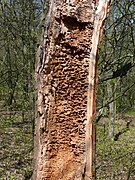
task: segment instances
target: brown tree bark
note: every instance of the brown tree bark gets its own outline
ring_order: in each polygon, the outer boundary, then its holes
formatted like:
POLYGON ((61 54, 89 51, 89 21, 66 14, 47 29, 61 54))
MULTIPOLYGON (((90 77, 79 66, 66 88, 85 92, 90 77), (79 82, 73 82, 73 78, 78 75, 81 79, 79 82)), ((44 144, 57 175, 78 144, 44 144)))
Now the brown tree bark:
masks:
POLYGON ((42 179, 43 180, 81 180, 83 179, 88 180, 94 178, 93 168, 95 135, 94 129, 95 103, 96 86, 97 82, 96 78, 97 58, 98 44, 100 40, 104 21, 107 15, 110 5, 110 1, 104 0, 69 0, 65 1, 61 0, 51 0, 46 2, 46 5, 45 20, 43 24, 43 29, 41 43, 37 56, 37 60, 35 74, 37 95, 36 106, 36 118, 34 159, 35 163, 34 168, 33 179, 36 180, 42 179))

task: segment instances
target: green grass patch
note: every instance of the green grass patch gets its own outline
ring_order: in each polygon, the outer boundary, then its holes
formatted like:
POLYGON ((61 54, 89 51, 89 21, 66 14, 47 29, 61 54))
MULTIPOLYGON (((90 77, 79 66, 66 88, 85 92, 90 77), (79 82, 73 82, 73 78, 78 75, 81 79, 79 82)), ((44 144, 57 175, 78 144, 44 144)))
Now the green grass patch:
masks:
POLYGON ((124 114, 131 116, 129 115, 134 116, 135 116, 135 109, 132 109, 128 111, 124 114))
MULTIPOLYGON (((120 135, 118 140, 116 141, 110 141, 108 133, 109 135, 108 123, 105 124, 105 126, 102 122, 97 125, 97 133, 96 154, 96 179, 101 180, 101 179, 114 180, 121 180, 119 179, 128 180, 134 180, 135 178, 135 127, 133 124, 129 126, 129 129, 124 133, 120 135)), ((122 120, 121 120, 115 124, 115 133, 119 133, 117 132, 125 127, 125 119, 124 119, 122 120)))
POLYGON ((1 135, 0 144, 1 144, 0 151, 1 160, 0 163, 0 179, 3 180, 7 179, 20 180, 31 179, 31 177, 33 169, 33 142, 32 125, 30 122, 26 123, 22 123, 22 117, 18 115, 12 117, 6 116, 1 119, 0 128, 1 135))

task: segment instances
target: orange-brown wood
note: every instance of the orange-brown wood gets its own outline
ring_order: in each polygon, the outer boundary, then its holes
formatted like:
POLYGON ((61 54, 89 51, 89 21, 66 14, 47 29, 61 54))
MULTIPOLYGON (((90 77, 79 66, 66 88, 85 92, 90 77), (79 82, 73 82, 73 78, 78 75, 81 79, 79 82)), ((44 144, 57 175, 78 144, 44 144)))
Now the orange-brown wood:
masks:
POLYGON ((98 7, 97 15, 95 11, 97 5, 97 1, 89 0, 73 0, 67 1, 61 0, 57 1, 50 0, 48 3, 48 9, 43 26, 42 38, 39 52, 43 52, 42 56, 38 53, 35 74, 37 94, 36 109, 35 147, 34 157, 35 161, 33 177, 34 180, 72 180, 80 180, 84 179, 87 180, 93 178, 93 167, 95 135, 94 128, 94 119, 96 108, 95 104, 96 84, 97 84, 96 80, 97 56, 98 44, 101 36, 101 32, 104 20, 106 18, 108 6, 104 0, 100 11, 98 7), (102 12, 105 6, 106 11, 102 12))

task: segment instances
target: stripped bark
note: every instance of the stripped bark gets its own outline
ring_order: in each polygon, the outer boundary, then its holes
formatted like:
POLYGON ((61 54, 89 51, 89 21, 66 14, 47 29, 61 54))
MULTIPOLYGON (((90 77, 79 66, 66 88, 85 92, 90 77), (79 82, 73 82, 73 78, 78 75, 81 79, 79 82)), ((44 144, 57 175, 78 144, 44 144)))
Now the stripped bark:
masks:
POLYGON ((101 36, 102 28, 110 6, 110 1, 104 0, 97 1, 91 0, 84 0, 80 1, 76 0, 67 1, 59 0, 48 1, 48 10, 46 14, 42 36, 41 44, 38 52, 35 76, 37 93, 36 110, 37 111, 36 118, 35 141, 35 151, 34 156, 35 162, 33 179, 36 180, 42 179, 61 180, 71 180, 94 179, 93 175, 94 143, 95 142, 94 135, 95 100, 97 79, 96 81, 97 56, 98 46, 101 36))
POLYGON ((95 14, 94 27, 92 39, 92 46, 90 55, 89 70, 89 80, 88 78, 89 83, 88 94, 87 113, 86 133, 86 176, 85 180, 92 179, 94 178, 93 168, 94 164, 95 143, 95 132, 94 121, 96 110, 96 103, 95 105, 96 99, 95 100, 96 94, 97 76, 97 63, 98 57, 97 59, 98 50, 98 46, 101 39, 103 27, 106 17, 107 19, 108 12, 112 1, 100 0, 98 4, 97 10, 95 14))

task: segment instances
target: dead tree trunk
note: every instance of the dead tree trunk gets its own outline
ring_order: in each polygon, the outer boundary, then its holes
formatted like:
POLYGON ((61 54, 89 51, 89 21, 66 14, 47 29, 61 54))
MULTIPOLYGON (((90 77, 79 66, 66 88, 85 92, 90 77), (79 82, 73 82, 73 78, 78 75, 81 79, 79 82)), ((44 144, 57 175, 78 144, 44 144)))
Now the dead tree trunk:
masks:
POLYGON ((94 131, 94 124, 93 120, 95 115, 95 98, 96 78, 97 56, 98 44, 100 40, 102 28, 111 2, 107 0, 84 0, 80 1, 74 0, 69 0, 65 1, 61 0, 48 0, 45 5, 46 12, 44 12, 45 22, 43 17, 43 30, 41 42, 37 56, 37 60, 35 73, 37 94, 36 109, 35 147, 34 159, 35 163, 33 177, 34 180, 46 179, 55 180, 86 180, 93 179, 93 171, 94 149, 95 138, 94 131))

